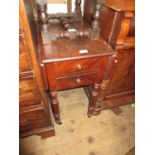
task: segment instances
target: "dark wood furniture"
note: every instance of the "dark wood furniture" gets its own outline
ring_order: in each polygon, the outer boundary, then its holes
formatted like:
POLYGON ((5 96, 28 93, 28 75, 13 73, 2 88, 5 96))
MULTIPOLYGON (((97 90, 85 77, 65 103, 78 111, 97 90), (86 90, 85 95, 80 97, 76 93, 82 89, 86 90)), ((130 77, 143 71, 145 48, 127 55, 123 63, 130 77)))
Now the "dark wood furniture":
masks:
MULTIPOLYGON (((117 52, 117 56, 112 68, 110 82, 105 86, 104 82, 103 80, 103 85, 107 88, 103 93, 102 91, 104 97, 103 101, 100 101, 100 105, 98 109, 98 111, 100 111, 104 109, 111 108, 129 103, 133 103, 134 101, 135 78, 135 25, 135 21, 134 10, 135 4, 134 0, 104 0, 102 8, 100 12, 100 26, 101 30, 100 33, 100 37, 105 40, 107 44, 111 46, 117 52)), ((85 8, 84 17, 88 22, 91 18, 93 13, 92 12, 94 6, 93 1, 94 0, 86 0, 85 3, 85 8)), ((88 95, 89 96, 91 88, 87 88, 86 90, 88 95)))
POLYGON ((19 32, 19 111, 19 125, 20 137, 23 137, 33 135, 39 135, 43 138, 54 135, 54 128, 50 108, 48 104, 47 98, 44 91, 42 81, 40 74, 40 71, 36 54, 37 50, 36 35, 36 23, 34 19, 31 0, 20 0, 19 11, 19 23, 20 27, 19 32))
POLYGON ((40 36, 39 40, 40 50, 39 55, 42 73, 42 76, 44 80, 44 86, 45 90, 49 91, 51 99, 51 103, 54 116, 56 123, 61 124, 59 106, 57 95, 57 91, 60 90, 74 88, 88 85, 92 85, 91 95, 90 96, 88 110, 88 118, 92 115, 96 115, 99 113, 96 111, 97 103, 97 96, 102 100, 103 96, 100 92, 100 85, 103 79, 107 82, 109 80, 109 76, 110 68, 116 55, 116 54, 104 41, 104 40, 99 38, 100 31, 99 22, 99 12, 101 8, 101 4, 97 1, 95 2, 92 20, 89 22, 85 21, 81 15, 81 6, 80 8, 81 1, 76 0, 76 12, 71 14, 71 17, 64 14, 52 14, 50 15, 46 13, 47 5, 48 4, 44 3, 38 2, 38 7, 40 28, 38 36, 40 36))
POLYGON ((104 109, 111 108, 129 103, 134 102, 134 59, 135 55, 134 42, 134 30, 135 26, 134 19, 134 0, 106 0, 102 1, 98 0, 85 0, 84 8, 82 17, 80 4, 81 0, 76 0, 76 10, 75 14, 72 13, 70 7, 68 14, 47 14, 47 8, 46 3, 38 4, 38 12, 32 9, 34 4, 32 0, 20 0, 20 83, 20 133, 21 137, 34 134, 45 136, 46 135, 53 135, 54 133, 53 123, 51 121, 51 114, 47 99, 46 93, 49 94, 51 102, 52 109, 56 123, 61 124, 58 98, 57 97, 57 91, 67 89, 79 87, 84 87, 89 98, 88 112, 88 116, 97 115, 104 109), (36 22, 38 19, 38 25, 36 22))
MULTIPOLYGON (((59 103, 57 97, 57 91, 67 89, 79 87, 89 85, 93 85, 91 93, 91 97, 89 101, 88 112, 88 116, 95 115, 97 114, 95 110, 96 104, 97 96, 101 96, 99 91, 100 85, 103 79, 108 80, 108 74, 110 66, 113 62, 114 58, 116 57, 115 53, 111 48, 107 46, 103 40, 91 40, 87 38, 81 38, 79 39, 71 40, 67 39, 63 39, 55 41, 53 41, 49 44, 44 44, 41 51, 40 55, 43 66, 42 65, 44 72, 43 72, 46 82, 46 89, 49 89, 51 98, 51 102, 55 119, 58 124, 61 124, 60 117, 59 107, 59 103), (83 49, 87 50, 87 53, 80 53, 80 50, 84 50, 83 49)), ((42 38, 44 37, 46 36, 42 36, 42 38)))
MULTIPOLYGON (((40 18, 41 23, 41 38, 40 43, 42 47, 40 54, 45 88, 50 90, 51 99, 55 120, 60 123, 59 105, 57 97, 57 90, 65 89, 99 83, 98 88, 93 86, 85 87, 85 89, 90 101, 88 109, 88 115, 95 115, 99 114, 101 110, 129 103, 134 102, 134 1, 132 0, 115 1, 109 0, 105 1, 85 0, 84 9, 84 18, 79 17, 77 21, 73 13, 73 20, 62 20, 60 16, 50 15, 46 15, 44 19, 40 18), (110 47, 114 49, 116 53, 112 54, 108 57, 103 54, 107 52, 110 47), (88 49, 89 53, 79 54, 80 49, 88 49), (98 90, 97 98, 93 98, 94 89, 98 90), (76 28, 76 33, 68 32, 70 28, 76 28), (51 21, 49 19, 58 19, 57 22, 51 21), (99 68, 98 73, 92 73, 99 68), (84 64, 84 68, 80 66, 84 64), (92 29, 88 32, 89 28, 92 29), (115 55, 116 57, 111 57, 115 55), (97 55, 98 61, 96 58, 97 55), (93 107, 92 109, 91 103, 93 107)), ((46 9, 45 5, 40 5, 39 9, 44 7, 44 13, 46 9)))

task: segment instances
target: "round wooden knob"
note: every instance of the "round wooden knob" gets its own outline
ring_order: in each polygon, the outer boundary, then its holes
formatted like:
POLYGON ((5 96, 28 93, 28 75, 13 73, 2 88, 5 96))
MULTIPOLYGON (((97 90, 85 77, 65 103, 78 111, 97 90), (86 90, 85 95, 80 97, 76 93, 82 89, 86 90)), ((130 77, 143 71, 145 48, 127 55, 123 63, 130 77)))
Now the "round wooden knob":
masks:
POLYGON ((80 64, 77 65, 78 70, 81 70, 82 68, 80 64))
POLYGON ((119 60, 115 60, 115 63, 119 62, 117 61, 119 60))
POLYGON ((80 84, 81 83, 81 79, 77 78, 79 79, 76 79, 77 83, 80 84))

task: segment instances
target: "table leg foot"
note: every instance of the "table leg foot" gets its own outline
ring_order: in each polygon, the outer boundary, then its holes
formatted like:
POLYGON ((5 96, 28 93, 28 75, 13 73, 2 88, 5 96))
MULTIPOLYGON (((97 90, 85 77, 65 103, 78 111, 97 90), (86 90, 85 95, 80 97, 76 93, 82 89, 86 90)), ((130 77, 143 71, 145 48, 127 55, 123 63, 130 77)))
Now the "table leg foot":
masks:
POLYGON ((50 92, 51 104, 53 113, 55 120, 56 123, 58 124, 62 124, 60 117, 60 113, 59 110, 60 112, 59 107, 59 103, 57 97, 57 91, 53 91, 55 92, 50 92))
POLYGON ((90 116, 94 114, 93 113, 96 103, 99 89, 99 84, 94 84, 92 91, 91 97, 89 103, 88 110, 88 114, 87 112, 88 117, 92 117, 90 116))

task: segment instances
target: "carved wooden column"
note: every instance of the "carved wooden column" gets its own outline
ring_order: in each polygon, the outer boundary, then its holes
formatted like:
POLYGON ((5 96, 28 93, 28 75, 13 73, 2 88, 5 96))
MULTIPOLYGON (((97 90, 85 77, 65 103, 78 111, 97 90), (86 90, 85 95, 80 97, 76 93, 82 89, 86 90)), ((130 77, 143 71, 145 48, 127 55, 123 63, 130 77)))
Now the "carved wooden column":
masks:
POLYGON ((97 99, 98 95, 99 88, 99 84, 94 84, 92 91, 92 94, 90 100, 89 99, 88 113, 87 112, 88 117, 92 117, 90 116, 93 115, 93 113, 97 99))
POLYGON ((103 106, 103 102, 104 98, 106 95, 106 91, 109 84, 110 80, 103 80, 101 84, 100 85, 100 89, 99 94, 97 99, 97 103, 96 103, 94 111, 96 112, 96 115, 100 113, 101 109, 103 106))
POLYGON ((50 95, 52 107, 54 117, 57 124, 62 124, 60 118, 59 105, 59 103, 57 97, 57 91, 53 91, 55 92, 50 92, 50 95))
POLYGON ((81 0, 76 0, 75 3, 75 17, 77 20, 81 18, 82 13, 81 8, 81 0))
POLYGON ((72 0, 67 0, 67 8, 68 16, 72 16, 72 0))
POLYGON ((99 38, 100 28, 99 22, 100 14, 101 5, 99 0, 97 0, 94 13, 93 16, 93 20, 91 24, 92 30, 92 38, 94 39, 98 39, 99 38))
POLYGON ((44 24, 46 24, 48 21, 47 8, 47 1, 45 0, 37 0, 38 11, 39 21, 44 24))
POLYGON ((125 45, 126 47, 127 48, 133 48, 135 46, 135 42, 134 37, 127 37, 127 36, 129 32, 132 19, 134 16, 134 12, 130 11, 128 11, 124 13, 124 19, 122 21, 120 31, 118 37, 116 41, 117 46, 116 47, 117 50, 120 50, 124 48, 125 45))

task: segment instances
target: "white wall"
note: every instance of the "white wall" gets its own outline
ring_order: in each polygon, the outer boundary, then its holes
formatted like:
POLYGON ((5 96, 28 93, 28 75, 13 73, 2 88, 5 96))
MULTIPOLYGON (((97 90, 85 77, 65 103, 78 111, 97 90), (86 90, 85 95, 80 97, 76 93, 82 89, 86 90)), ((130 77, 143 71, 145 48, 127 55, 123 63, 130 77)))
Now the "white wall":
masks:
MULTIPOLYGON (((54 4, 49 3, 47 7, 49 8, 47 9, 49 14, 50 13, 59 13, 57 12, 62 13, 67 13, 67 5, 66 1, 68 0, 65 0, 65 3, 63 4, 57 3, 59 4, 54 3, 54 4)), ((72 0, 72 12, 74 12, 75 4, 75 0, 72 0)), ((81 7, 83 11, 83 6, 84 0, 81 0, 82 4, 81 2, 81 7)))

